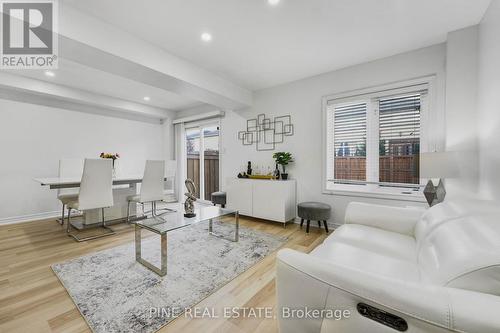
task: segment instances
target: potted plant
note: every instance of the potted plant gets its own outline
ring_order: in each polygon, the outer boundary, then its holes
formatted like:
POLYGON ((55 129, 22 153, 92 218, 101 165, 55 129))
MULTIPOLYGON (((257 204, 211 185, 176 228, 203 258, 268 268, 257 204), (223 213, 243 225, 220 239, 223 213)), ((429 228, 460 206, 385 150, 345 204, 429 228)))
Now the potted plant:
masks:
POLYGON ((281 165, 282 167, 281 179, 285 180, 288 178, 288 174, 286 172, 286 167, 289 163, 293 162, 293 157, 291 153, 287 152, 277 152, 273 154, 273 157, 278 165, 281 165))

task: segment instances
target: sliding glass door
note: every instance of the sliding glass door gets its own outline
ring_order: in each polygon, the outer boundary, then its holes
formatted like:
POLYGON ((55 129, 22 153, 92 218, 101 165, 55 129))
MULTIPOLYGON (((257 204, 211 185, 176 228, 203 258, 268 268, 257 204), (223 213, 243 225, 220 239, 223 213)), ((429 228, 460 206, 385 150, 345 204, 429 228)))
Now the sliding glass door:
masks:
POLYGON ((202 125, 191 127, 186 127, 186 152, 187 178, 192 179, 197 187, 196 197, 202 200, 211 200, 211 193, 215 192, 219 190, 219 143, 220 131, 218 123, 208 123, 202 125))

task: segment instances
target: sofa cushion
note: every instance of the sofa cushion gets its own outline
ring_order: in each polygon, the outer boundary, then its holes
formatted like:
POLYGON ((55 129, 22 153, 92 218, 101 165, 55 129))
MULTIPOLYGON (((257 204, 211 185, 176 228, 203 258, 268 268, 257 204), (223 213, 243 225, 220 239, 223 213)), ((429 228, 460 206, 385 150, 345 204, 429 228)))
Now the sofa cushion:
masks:
POLYGON ((336 264, 352 268, 357 270, 401 280, 416 282, 420 280, 419 268, 416 263, 387 256, 339 241, 334 240, 322 244, 312 251, 311 255, 336 264))
POLYGON ((465 289, 493 294, 500 296, 500 214, 485 214, 457 218, 438 225, 420 243, 417 258, 422 275, 422 280, 445 286, 465 289))
POLYGON ((335 230, 336 231, 323 242, 329 243, 338 241, 358 247, 368 251, 398 259, 409 261, 416 263, 416 243, 414 238, 409 236, 368 226, 355 224, 345 224, 335 230))

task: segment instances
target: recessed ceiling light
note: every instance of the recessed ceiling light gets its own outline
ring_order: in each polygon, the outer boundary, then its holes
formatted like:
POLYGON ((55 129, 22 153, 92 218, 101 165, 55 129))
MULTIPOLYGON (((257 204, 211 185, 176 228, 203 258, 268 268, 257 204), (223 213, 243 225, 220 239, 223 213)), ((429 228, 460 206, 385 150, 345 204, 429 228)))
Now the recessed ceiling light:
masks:
POLYGON ((148 96, 146 96, 142 98, 144 99, 142 100, 146 101, 150 101, 150 97, 148 96))
POLYGON ((51 71, 45 71, 45 75, 49 77, 55 77, 55 73, 51 71))
POLYGON ((268 0, 268 4, 272 6, 275 6, 279 4, 280 0, 268 0))
POLYGON ((204 33, 202 33, 201 38, 204 42, 210 42, 212 39, 212 35, 210 33, 206 32, 204 33))

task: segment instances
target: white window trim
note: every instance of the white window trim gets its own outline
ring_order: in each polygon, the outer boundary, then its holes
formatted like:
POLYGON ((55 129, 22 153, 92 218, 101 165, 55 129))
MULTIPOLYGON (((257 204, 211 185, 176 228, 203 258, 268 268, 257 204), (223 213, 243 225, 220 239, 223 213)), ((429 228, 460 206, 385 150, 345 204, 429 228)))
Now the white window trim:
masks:
MULTIPOLYGON (((349 185, 335 184, 334 189, 328 188, 328 171, 327 166, 329 162, 327 139, 329 134, 327 129, 328 107, 335 100, 335 104, 344 103, 352 103, 361 100, 371 99, 383 96, 383 91, 388 91, 388 95, 401 94, 408 92, 415 92, 421 86, 426 85, 427 93, 426 97, 422 101, 421 125, 420 152, 436 151, 438 144, 436 136, 432 134, 432 130, 436 130, 442 127, 438 123, 441 118, 439 114, 445 111, 436 109, 437 102, 436 89, 436 76, 432 75, 424 77, 356 90, 343 92, 329 95, 322 97, 322 192, 324 194, 377 198, 421 202, 426 202, 422 191, 414 192, 403 189, 394 188, 392 189, 382 188, 372 185, 349 185)), ((367 121, 374 121, 372 103, 368 103, 367 108, 367 121)), ((366 181, 374 181, 368 177, 366 181)), ((367 156, 369 153, 369 149, 367 145, 367 156)))

